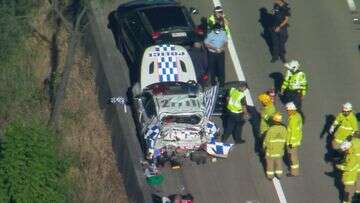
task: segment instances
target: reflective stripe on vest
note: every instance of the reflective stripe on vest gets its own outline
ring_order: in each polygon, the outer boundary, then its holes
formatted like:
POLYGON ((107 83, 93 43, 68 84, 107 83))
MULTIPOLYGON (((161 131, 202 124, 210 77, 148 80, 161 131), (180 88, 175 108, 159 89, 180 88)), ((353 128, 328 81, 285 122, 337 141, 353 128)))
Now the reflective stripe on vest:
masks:
POLYGON ((229 101, 227 105, 227 109, 234 113, 239 113, 243 112, 241 101, 245 96, 245 94, 244 93, 239 91, 234 88, 231 88, 229 96, 229 101))
POLYGON ((304 74, 301 72, 299 72, 295 74, 291 73, 290 74, 288 78, 287 79, 288 83, 288 87, 290 90, 294 90, 305 89, 306 87, 305 88, 306 82, 304 80, 303 81, 301 76, 304 74))

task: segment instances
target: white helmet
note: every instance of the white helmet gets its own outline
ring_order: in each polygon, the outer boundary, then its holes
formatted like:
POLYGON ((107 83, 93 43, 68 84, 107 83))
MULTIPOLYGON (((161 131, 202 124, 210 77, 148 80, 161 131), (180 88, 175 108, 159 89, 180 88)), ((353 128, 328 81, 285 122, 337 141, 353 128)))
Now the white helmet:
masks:
POLYGON ((343 104, 343 111, 352 111, 352 104, 349 102, 345 102, 347 103, 343 104))
POLYGON ((299 69, 300 65, 300 64, 297 60, 293 60, 289 62, 284 64, 284 65, 288 70, 293 71, 297 71, 299 69))
POLYGON ((288 102, 286 105, 286 110, 297 110, 297 109, 294 103, 292 102, 288 102))

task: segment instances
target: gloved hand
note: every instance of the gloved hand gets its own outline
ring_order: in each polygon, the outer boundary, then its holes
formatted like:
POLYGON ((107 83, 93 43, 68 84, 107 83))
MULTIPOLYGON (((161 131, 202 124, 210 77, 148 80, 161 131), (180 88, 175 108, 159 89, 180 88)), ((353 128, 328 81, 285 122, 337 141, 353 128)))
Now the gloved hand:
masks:
POLYGON ((335 130, 335 126, 332 125, 329 130, 329 133, 332 134, 333 134, 335 130))

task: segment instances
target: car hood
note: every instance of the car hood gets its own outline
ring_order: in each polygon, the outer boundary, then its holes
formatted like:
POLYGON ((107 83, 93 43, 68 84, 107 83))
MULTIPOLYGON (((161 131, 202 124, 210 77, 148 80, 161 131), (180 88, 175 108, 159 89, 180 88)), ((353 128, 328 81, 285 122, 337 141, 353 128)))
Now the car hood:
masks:
POLYGON ((156 105, 156 109, 159 116, 161 117, 166 114, 169 115, 174 114, 199 114, 197 115, 203 116, 204 114, 205 108, 202 94, 199 94, 195 97, 189 97, 189 95, 185 94, 181 95, 163 95, 155 96, 154 99, 156 105))

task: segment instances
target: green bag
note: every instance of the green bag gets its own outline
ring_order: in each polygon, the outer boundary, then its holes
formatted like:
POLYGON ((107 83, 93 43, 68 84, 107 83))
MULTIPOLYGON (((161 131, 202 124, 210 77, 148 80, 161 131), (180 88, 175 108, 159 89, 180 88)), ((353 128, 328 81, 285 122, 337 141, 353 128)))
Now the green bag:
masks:
POLYGON ((147 177, 146 180, 149 185, 158 185, 162 184, 164 180, 164 176, 162 175, 155 175, 153 176, 147 177))

